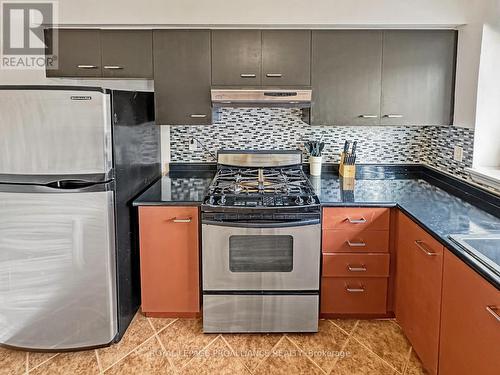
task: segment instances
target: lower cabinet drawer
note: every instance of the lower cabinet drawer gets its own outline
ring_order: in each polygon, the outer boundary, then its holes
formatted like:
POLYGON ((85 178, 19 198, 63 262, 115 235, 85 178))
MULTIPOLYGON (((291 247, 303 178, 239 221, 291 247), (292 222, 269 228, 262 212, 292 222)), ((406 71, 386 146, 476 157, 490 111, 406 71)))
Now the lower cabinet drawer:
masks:
POLYGON ((320 312, 327 314, 385 314, 387 309, 386 307, 387 301, 387 278, 327 278, 322 278, 320 312))
POLYGON ((322 277, 389 277, 389 265, 390 257, 389 253, 371 254, 332 253, 323 253, 322 277))
POLYGON ((323 230, 322 237, 322 249, 323 253, 335 253, 339 252, 358 253, 371 253, 375 252, 380 253, 387 253, 389 250, 389 231, 374 231, 352 230, 323 230))
POLYGON ((390 209, 386 208, 370 207, 358 208, 344 207, 346 208, 337 207, 333 208, 323 208, 323 228, 329 229, 346 230, 351 230, 356 228, 358 230, 389 230, 390 224, 390 209))

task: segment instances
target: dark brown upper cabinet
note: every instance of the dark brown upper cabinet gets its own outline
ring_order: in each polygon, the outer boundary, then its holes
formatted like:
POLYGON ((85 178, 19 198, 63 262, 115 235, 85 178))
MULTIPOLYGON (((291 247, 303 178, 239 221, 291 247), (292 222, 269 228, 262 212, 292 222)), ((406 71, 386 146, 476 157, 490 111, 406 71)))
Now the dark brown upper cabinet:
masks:
POLYGON ((102 76, 113 78, 140 78, 153 79, 152 34, 152 30, 101 30, 101 36, 102 58, 102 76))
POLYGON ((311 119, 311 123, 315 125, 380 125, 380 104, 382 53, 382 31, 362 30, 330 30, 328 31, 313 31, 312 38, 312 78, 313 100, 311 119))
POLYGON ((211 107, 210 88, 211 84, 210 41, 210 30, 156 30, 153 33, 154 73, 156 121, 157 125, 202 125, 211 123, 211 107))
POLYGON ((365 30, 331 30, 329 31, 313 31, 312 62, 312 77, 313 97, 311 123, 317 125, 447 125, 452 123, 456 54, 456 32, 449 30, 393 30, 387 31, 365 30))
POLYGON ((212 30, 212 84, 216 86, 255 86, 261 84, 261 30, 212 30))
POLYGON ((386 125, 447 125, 452 124, 456 54, 457 31, 449 30, 392 30, 384 31, 381 110, 381 124, 386 125))
POLYGON ((311 31, 307 30, 262 30, 262 85, 269 86, 309 86, 311 83, 311 74, 310 70, 311 60, 311 31))
MULTIPOLYGON (((55 51, 57 56, 57 69, 46 69, 46 77, 99 77, 102 75, 101 62, 101 46, 100 31, 93 29, 79 30, 81 29, 58 29, 58 51, 55 51)), ((47 32, 45 34, 46 38, 50 38, 53 33, 47 32)))
POLYGON ((311 31, 306 30, 212 30, 212 85, 220 86, 310 86, 310 78, 311 31))
MULTIPOLYGON (((46 77, 69 77, 122 78, 152 78, 153 74, 152 57, 152 32, 148 30, 108 30, 86 29, 58 29, 59 42, 57 54, 58 69, 46 69, 46 77)), ((51 37, 51 32, 46 32, 46 38, 51 37)))

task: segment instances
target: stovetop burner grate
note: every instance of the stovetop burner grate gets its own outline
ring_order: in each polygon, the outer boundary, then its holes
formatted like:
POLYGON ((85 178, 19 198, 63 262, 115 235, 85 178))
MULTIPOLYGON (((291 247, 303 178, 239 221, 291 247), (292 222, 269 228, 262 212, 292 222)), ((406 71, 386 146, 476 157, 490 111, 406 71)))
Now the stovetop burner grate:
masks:
POLYGON ((204 203, 213 206, 264 207, 318 205, 319 201, 308 179, 300 166, 294 166, 283 168, 266 167, 262 168, 251 168, 229 167, 224 166, 219 168, 217 173, 209 189, 209 194, 204 203))

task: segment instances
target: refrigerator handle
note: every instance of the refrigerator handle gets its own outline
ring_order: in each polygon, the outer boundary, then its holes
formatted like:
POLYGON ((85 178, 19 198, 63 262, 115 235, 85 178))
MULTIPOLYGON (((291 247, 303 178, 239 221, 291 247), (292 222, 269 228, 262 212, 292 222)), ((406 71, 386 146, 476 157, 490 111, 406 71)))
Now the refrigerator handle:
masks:
POLYGON ((76 193, 99 192, 113 191, 115 187, 114 181, 110 181, 102 183, 96 183, 88 181, 76 180, 61 180, 44 185, 30 184, 0 184, 0 192, 12 193, 76 193))
POLYGON ((108 171, 112 169, 112 136, 110 131, 106 135, 105 140, 106 144, 105 145, 105 156, 106 164, 108 171))
POLYGON ((104 105, 104 112, 105 136, 104 152, 105 164, 108 171, 112 170, 113 166, 113 152, 112 129, 112 125, 114 121, 112 119, 113 115, 111 105, 111 97, 108 93, 107 95, 103 95, 104 105))
POLYGON ((86 181, 82 180, 58 180, 60 181, 55 181, 47 184, 44 186, 54 189, 68 190, 81 189, 94 185, 96 184, 93 182, 86 181))

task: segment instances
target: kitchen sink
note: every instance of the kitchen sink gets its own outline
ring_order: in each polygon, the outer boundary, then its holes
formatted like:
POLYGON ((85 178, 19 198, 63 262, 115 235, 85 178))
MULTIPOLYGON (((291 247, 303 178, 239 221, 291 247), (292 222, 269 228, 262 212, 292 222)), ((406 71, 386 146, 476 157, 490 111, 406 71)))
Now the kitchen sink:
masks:
POLYGON ((500 233, 494 233, 496 234, 470 235, 450 235, 450 239, 459 245, 473 256, 475 257, 485 265, 491 269, 500 276, 500 233))

